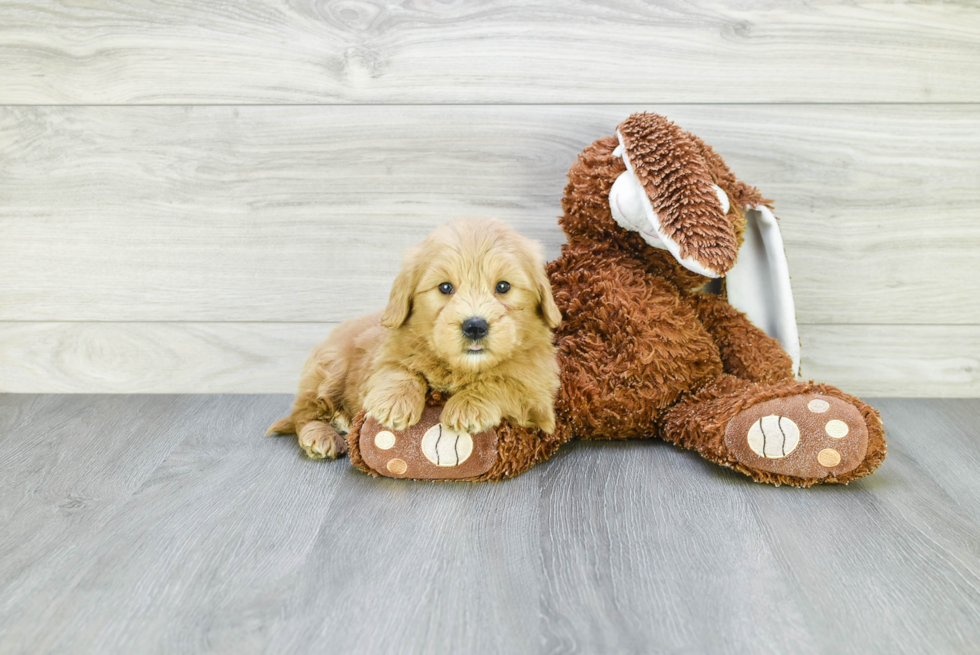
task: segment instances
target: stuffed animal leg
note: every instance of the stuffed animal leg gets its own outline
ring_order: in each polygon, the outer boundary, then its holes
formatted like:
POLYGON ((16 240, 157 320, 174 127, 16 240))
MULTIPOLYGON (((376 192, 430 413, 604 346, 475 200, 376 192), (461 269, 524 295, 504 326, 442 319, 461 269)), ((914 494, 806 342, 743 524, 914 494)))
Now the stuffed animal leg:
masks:
POLYGON ((443 480, 492 481, 514 476, 549 458, 567 438, 567 431, 560 428, 550 435, 535 429, 517 428, 503 422, 494 429, 473 435, 453 431, 441 423, 439 419, 447 397, 434 391, 427 399, 427 405, 419 422, 404 431, 389 430, 362 412, 357 416, 346 439, 350 460, 358 468, 374 476, 424 480, 443 480))

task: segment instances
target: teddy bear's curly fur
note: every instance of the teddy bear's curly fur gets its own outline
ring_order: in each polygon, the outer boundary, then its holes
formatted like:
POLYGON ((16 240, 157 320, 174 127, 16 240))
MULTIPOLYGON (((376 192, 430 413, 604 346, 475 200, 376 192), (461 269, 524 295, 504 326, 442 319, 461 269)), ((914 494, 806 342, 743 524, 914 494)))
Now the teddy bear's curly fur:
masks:
MULTIPOLYGON (((733 266, 745 224, 745 208, 769 203, 756 189, 738 181, 711 147, 660 116, 639 113, 620 125, 616 136, 603 137, 586 148, 569 171, 559 222, 568 239, 559 257, 548 265, 549 279, 563 320, 555 333, 562 382, 556 401, 557 430, 551 435, 505 425, 497 426, 496 458, 488 471, 465 479, 495 480, 515 475, 546 459, 571 438, 594 439, 662 438, 743 473, 760 482, 805 486, 823 482, 843 483, 872 473, 886 456, 884 432, 878 413, 860 400, 828 385, 794 380, 792 361, 781 346, 718 295, 702 291, 709 279, 685 268, 666 250, 650 246, 639 233, 626 230, 613 218, 609 205, 610 189, 627 167, 616 149, 622 144, 660 220, 663 232, 679 245, 682 257, 690 256, 722 274, 733 266), (718 185, 729 198, 731 209, 725 214, 711 185, 718 185), (790 453, 773 452, 773 434, 791 449, 790 453)), ((377 474, 392 475, 361 457, 366 435, 376 432, 360 415, 347 438, 351 459, 359 468, 377 474)))

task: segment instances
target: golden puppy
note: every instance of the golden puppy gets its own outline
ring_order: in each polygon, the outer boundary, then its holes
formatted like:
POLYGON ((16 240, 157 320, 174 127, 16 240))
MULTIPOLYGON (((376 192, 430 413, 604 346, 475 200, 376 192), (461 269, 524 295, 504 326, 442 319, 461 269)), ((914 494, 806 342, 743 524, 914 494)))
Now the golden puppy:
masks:
POLYGON ((451 394, 440 418, 449 428, 474 434, 490 428, 505 420, 517 425, 537 427, 548 433, 555 431, 554 400, 559 384, 559 373, 550 330, 558 326, 561 315, 553 299, 539 246, 497 220, 457 220, 439 227, 409 253, 393 285, 386 310, 342 323, 314 352, 305 365, 291 416, 276 422, 268 432, 297 433, 300 445, 311 458, 335 457, 346 450, 346 443, 339 433, 348 431, 353 418, 361 409, 392 430, 403 430, 420 420, 429 388, 451 394))

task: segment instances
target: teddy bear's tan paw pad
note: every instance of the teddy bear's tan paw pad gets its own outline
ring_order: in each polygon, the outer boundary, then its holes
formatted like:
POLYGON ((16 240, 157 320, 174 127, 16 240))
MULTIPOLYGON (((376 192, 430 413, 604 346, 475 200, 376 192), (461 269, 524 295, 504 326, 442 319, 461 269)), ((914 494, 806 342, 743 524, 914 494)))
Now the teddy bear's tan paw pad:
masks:
POLYGON ((333 459, 346 452, 346 442, 329 424, 319 421, 314 421, 305 425, 298 434, 298 442, 301 447, 311 459, 322 459, 326 458, 333 459))
POLYGON ((725 443, 738 462, 752 469, 802 478, 815 478, 838 477, 856 468, 863 460, 867 452, 868 438, 867 427, 859 410, 849 403, 834 397, 815 394, 804 394, 770 400, 753 406, 735 416, 726 426, 725 443))

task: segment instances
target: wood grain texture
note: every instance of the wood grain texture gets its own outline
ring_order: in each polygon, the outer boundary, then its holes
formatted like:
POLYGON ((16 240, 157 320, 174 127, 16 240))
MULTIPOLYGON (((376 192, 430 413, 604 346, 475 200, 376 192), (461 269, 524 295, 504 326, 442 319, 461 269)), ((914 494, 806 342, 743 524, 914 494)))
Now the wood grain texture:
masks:
POLYGON ((801 329, 802 357, 802 377, 835 384, 851 394, 908 397, 980 397, 980 326, 930 325, 883 326, 875 325, 802 325, 801 329))
MULTIPOLYGON (((39 393, 294 393, 305 357, 337 325, 332 323, 27 323, 0 323, 0 392, 39 393)), ((847 326, 802 325, 802 377, 832 383, 850 393, 867 396, 887 394, 908 397, 980 397, 980 326, 847 326)))
POLYGON ((302 365, 313 348, 325 339, 335 324, 273 323, 0 323, 0 392, 39 393, 295 393, 302 365))
MULTIPOLYGON (((117 107, 0 109, 0 152, 4 153, 0 190, 0 320, 227 321, 339 321, 384 305, 404 248, 422 239, 433 226, 458 215, 497 216, 544 243, 553 257, 564 239, 555 222, 567 171, 579 151, 640 107, 117 107)), ((980 117, 973 106, 839 106, 653 106, 714 145, 738 175, 774 199, 785 237, 800 322, 816 324, 980 324, 980 311, 971 282, 980 275, 980 117)))
POLYGON ((205 3, 181 0, 163 5, 134 0, 75 5, 54 0, 22 0, 0 4, 0 69, 4 70, 0 104, 411 103, 782 102, 959 102, 980 100, 980 19, 972 2, 917 3, 828 0, 817 2, 692 2, 679 0, 594 2, 524 1, 385 2, 373 0, 205 3))
POLYGON ((292 439, 261 438, 265 426, 288 408, 287 396, 5 396, 0 397, 0 611, 0 642, 5 653, 343 653, 776 652, 969 652, 980 638, 980 485, 974 472, 980 464, 979 401, 878 400, 889 435, 889 458, 875 476, 848 485, 805 490, 763 486, 662 442, 569 444, 554 459, 514 480, 498 484, 420 483, 368 478, 343 462, 312 462, 303 458, 292 439))

